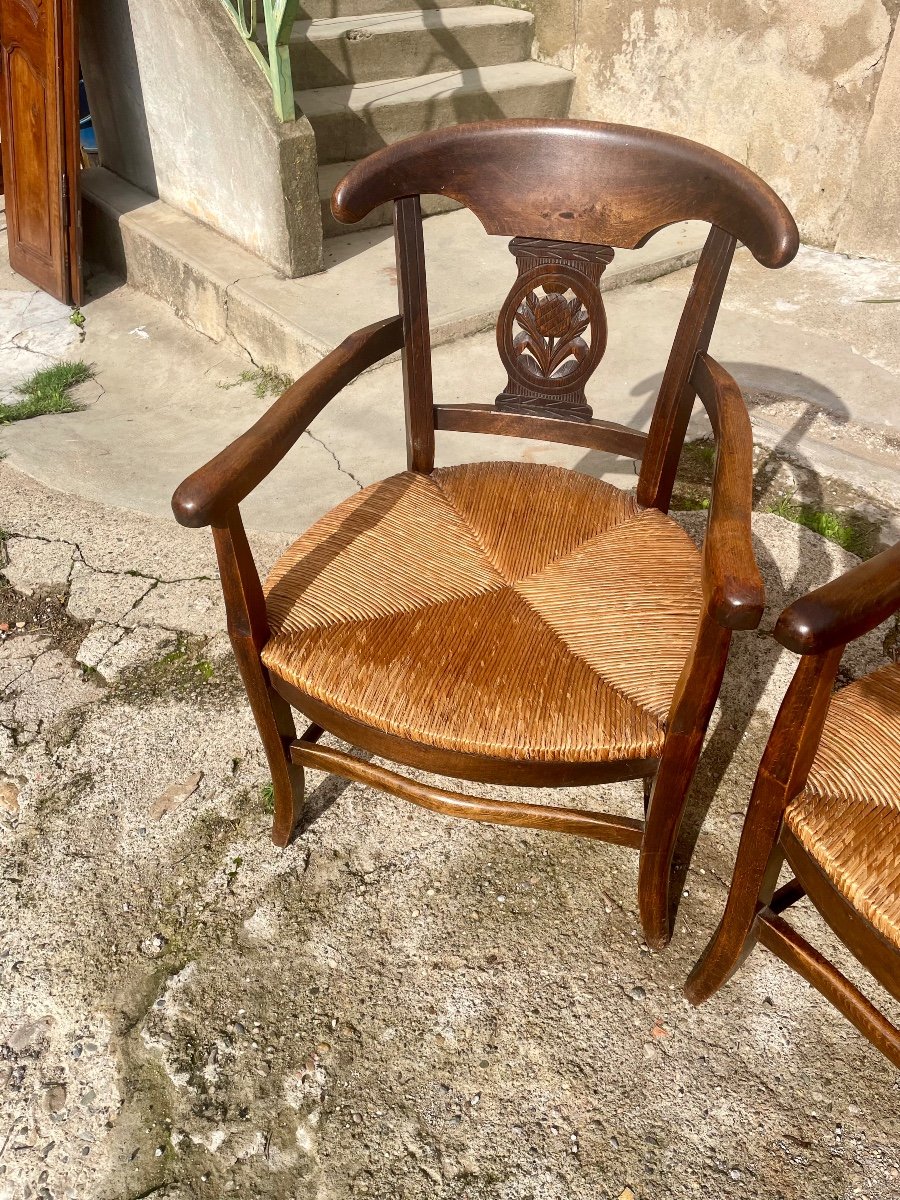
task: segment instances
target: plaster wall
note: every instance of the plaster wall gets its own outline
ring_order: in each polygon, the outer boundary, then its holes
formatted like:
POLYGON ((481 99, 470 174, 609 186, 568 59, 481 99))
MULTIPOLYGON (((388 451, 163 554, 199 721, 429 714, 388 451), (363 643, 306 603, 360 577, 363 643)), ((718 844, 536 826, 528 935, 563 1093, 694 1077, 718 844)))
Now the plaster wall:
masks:
MULTIPOLYGON (((537 55, 576 72, 571 116, 651 126, 688 136, 717 148, 752 167, 777 190, 794 212, 805 241, 832 249, 845 226, 850 196, 862 215, 866 188, 854 184, 900 0, 668 0, 535 0, 537 55)), ((867 174, 874 176, 891 145, 895 162, 900 146, 896 115, 900 86, 894 83, 893 107, 883 104, 878 128, 867 141, 867 174)), ((876 243, 900 258, 900 237, 876 243)), ((854 234, 853 244, 865 244, 854 234)))
POLYGON ((880 84, 873 114, 866 135, 844 218, 838 233, 837 249, 844 253, 900 261, 900 37, 894 35, 880 84))
POLYGON ((132 184, 220 231, 288 276, 306 275, 322 268, 321 231, 314 132, 305 117, 284 125, 275 118, 270 87, 218 0, 81 0, 81 58, 102 164, 132 184))

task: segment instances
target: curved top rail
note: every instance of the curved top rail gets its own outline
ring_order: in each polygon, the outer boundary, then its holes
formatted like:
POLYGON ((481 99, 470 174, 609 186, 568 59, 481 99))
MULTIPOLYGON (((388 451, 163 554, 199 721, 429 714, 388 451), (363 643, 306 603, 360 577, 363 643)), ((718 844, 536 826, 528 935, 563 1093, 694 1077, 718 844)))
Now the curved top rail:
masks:
POLYGON ((650 129, 585 121, 515 119, 464 124, 421 134, 383 148, 356 165, 338 185, 332 197, 332 212, 341 222, 356 222, 382 203, 407 195, 434 193, 452 197, 472 209, 488 233, 636 248, 664 226, 687 220, 702 220, 725 230, 748 247, 762 265, 778 268, 788 263, 798 250, 799 236, 793 217, 774 191, 748 168, 716 151, 686 139, 650 129))

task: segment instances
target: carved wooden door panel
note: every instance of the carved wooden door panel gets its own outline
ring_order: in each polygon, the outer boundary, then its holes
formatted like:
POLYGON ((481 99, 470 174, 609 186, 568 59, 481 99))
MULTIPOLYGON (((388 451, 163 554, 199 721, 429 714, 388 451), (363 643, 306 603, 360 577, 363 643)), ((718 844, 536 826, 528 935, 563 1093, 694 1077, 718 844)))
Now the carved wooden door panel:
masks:
POLYGON ((79 260, 78 143, 76 0, 0 0, 0 123, 10 258, 12 268, 60 300, 78 303, 81 297, 81 276, 79 260))

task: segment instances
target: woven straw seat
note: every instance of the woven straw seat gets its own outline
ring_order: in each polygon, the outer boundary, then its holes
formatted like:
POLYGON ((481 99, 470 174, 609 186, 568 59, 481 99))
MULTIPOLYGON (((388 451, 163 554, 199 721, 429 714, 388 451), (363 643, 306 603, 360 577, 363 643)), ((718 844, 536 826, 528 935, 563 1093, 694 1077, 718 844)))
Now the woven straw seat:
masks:
POLYGON ((429 746, 519 760, 586 762, 652 758, 661 754, 669 706, 696 629, 702 601, 699 554, 679 526, 655 509, 643 509, 627 494, 594 478, 552 466, 516 463, 483 463, 391 477, 356 494, 321 519, 283 554, 265 584, 271 637, 261 655, 268 670, 305 694, 373 728, 429 746))
POLYGON ((843 688, 832 699, 817 753, 804 790, 786 810, 785 820, 791 831, 847 900, 892 944, 900 949, 900 719, 900 664, 891 665, 843 688))

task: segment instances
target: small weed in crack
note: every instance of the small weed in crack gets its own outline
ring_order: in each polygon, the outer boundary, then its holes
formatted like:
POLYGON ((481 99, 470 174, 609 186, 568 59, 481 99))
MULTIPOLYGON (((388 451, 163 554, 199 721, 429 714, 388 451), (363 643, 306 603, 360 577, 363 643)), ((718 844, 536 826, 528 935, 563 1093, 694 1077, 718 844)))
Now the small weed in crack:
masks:
POLYGON ((259 398, 264 398, 270 396, 278 396, 286 390, 293 382, 290 376, 280 372, 273 366, 264 366, 242 371, 236 381, 231 383, 221 382, 218 386, 223 390, 230 390, 243 384, 254 384, 254 394, 259 398))
POLYGON ((61 362, 35 372, 13 390, 23 398, 10 404, 0 405, 0 425, 50 414, 70 413, 80 411, 84 406, 68 395, 72 388, 93 378, 95 373, 93 367, 81 361, 71 362, 61 362))

